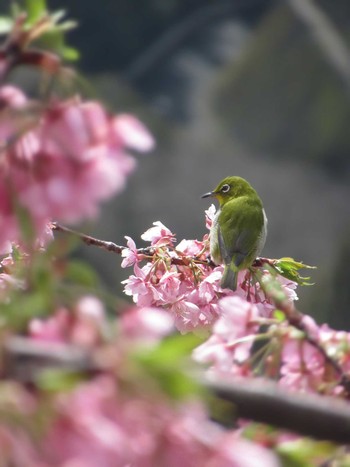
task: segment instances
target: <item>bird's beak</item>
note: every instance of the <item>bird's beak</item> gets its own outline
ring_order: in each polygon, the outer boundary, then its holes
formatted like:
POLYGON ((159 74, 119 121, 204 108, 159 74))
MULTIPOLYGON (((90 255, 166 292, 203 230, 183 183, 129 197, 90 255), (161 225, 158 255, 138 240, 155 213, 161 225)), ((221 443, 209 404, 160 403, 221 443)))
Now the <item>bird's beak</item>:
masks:
POLYGON ((202 195, 201 198, 214 197, 216 193, 213 191, 212 192, 208 192, 208 193, 202 195))

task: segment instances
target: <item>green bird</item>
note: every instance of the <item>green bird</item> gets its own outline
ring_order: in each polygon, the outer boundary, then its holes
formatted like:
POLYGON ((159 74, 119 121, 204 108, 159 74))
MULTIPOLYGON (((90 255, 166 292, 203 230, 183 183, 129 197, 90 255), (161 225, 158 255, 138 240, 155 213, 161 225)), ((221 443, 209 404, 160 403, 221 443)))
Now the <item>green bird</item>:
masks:
POLYGON ((267 220, 261 200, 257 193, 245 179, 237 176, 231 176, 222 180, 214 190, 203 195, 202 198, 215 197, 219 202, 220 208, 214 218, 210 233, 210 253, 214 264, 224 264, 225 268, 221 282, 221 287, 235 291, 237 287, 237 279, 239 271, 250 267, 257 256, 259 256, 265 243, 267 232, 267 220))

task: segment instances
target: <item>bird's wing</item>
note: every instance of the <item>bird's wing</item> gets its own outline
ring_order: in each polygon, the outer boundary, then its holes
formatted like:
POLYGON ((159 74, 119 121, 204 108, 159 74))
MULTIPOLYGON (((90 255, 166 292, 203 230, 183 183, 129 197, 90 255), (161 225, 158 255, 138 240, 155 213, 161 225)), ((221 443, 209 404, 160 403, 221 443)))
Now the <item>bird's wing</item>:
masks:
POLYGON ((255 247, 261 229, 263 224, 263 217, 261 209, 247 205, 242 210, 242 202, 238 203, 233 200, 227 203, 223 208, 219 219, 218 240, 221 255, 225 264, 230 264, 233 258, 235 266, 239 267, 244 260, 246 256, 250 254, 255 247))

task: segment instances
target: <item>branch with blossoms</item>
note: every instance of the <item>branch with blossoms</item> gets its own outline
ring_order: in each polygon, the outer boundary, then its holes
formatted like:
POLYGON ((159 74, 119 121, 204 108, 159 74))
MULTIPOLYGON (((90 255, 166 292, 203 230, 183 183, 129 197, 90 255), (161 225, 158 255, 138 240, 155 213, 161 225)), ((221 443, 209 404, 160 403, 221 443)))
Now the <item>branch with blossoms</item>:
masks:
MULTIPOLYGON (((149 245, 140 249, 129 236, 125 246, 97 239, 64 226, 97 217, 102 202, 121 192, 137 162, 128 150, 149 151, 154 147, 153 137, 133 115, 109 113, 99 101, 85 101, 79 94, 61 98, 57 75, 65 80, 75 72, 65 66, 65 59, 74 57, 74 51, 65 44, 64 32, 73 25, 62 21, 62 13, 43 12, 45 1, 27 0, 27 14, 19 13, 1 22, 8 25, 8 36, 0 50, 0 145, 0 319, 0 447, 3 464, 33 467, 79 464, 87 467, 111 465, 210 466, 250 466, 255 458, 261 467, 272 467, 301 458, 309 466, 315 451, 318 462, 330 463, 346 456, 337 446, 312 443, 300 434, 346 442, 335 426, 347 425, 350 359, 350 335, 319 324, 295 308, 297 286, 310 282, 299 274, 307 266, 290 258, 273 259, 257 258, 250 270, 239 272, 237 291, 220 288, 223 267, 210 261, 208 232, 200 240, 176 240, 172 231, 158 221, 141 236, 149 245), (133 267, 133 272, 123 281, 124 291, 134 304, 107 308, 101 298, 97 298, 97 282, 90 276, 89 267, 69 257, 67 242, 60 242, 52 232, 78 236, 86 244, 120 255, 122 268, 133 267), (19 65, 34 65, 44 75, 49 75, 49 85, 35 100, 10 82, 11 71, 19 65), (221 397, 235 402, 237 411, 228 418, 214 417, 218 402, 211 415, 202 395, 203 386, 221 397), (239 419, 243 416, 300 433, 296 435, 239 419), (197 385, 198 363, 205 375, 197 385), (329 416, 331 432, 320 427, 329 416), (316 425, 302 423, 306 414, 316 425), (339 407, 328 403, 341 398, 339 407)), ((216 211, 213 205, 206 213, 206 227, 210 229, 216 211)))
MULTIPOLYGON (((142 239, 151 242, 151 246, 144 248, 136 248, 135 242, 127 236, 127 246, 120 246, 113 243, 97 239, 72 230, 56 223, 52 223, 52 229, 74 235, 89 246, 96 246, 123 256, 122 267, 134 265, 136 275, 125 281, 127 294, 133 295, 134 301, 139 302, 138 289, 146 296, 148 301, 141 297, 142 305, 162 306, 173 314, 179 330, 184 332, 197 327, 208 326, 217 319, 215 307, 222 297, 236 295, 229 290, 221 290, 218 284, 219 274, 213 274, 213 270, 217 271, 221 269, 209 260, 208 247, 208 235, 201 241, 183 241, 175 247, 175 238, 171 231, 159 222, 155 222, 153 227, 142 235, 142 239), (137 265, 141 261, 147 261, 144 271, 150 271, 147 277, 137 265), (188 289, 187 298, 184 284, 186 280, 188 289), (178 291, 181 287, 183 292, 182 297, 178 291), (202 313, 202 323, 198 318, 202 313), (189 324, 191 319, 196 320, 189 324), (171 291, 172 286, 176 291, 171 291)), ((283 314, 283 326, 286 322, 302 332, 303 339, 317 351, 327 366, 333 370, 340 386, 344 388, 344 396, 348 397, 350 386, 350 377, 336 358, 330 355, 317 336, 318 327, 313 320, 296 309, 294 303, 297 295, 290 295, 297 282, 303 285, 309 278, 300 276, 297 270, 308 266, 288 258, 277 260, 265 258, 257 258, 253 264, 251 270, 241 275, 239 293, 250 302, 256 302, 263 311, 259 322, 264 325, 264 319, 276 308, 283 314), (284 280, 289 278, 288 288, 284 280)), ((207 218, 206 223, 209 230, 214 214, 213 205, 206 213, 207 218)), ((262 339, 256 335, 257 340, 262 339)))

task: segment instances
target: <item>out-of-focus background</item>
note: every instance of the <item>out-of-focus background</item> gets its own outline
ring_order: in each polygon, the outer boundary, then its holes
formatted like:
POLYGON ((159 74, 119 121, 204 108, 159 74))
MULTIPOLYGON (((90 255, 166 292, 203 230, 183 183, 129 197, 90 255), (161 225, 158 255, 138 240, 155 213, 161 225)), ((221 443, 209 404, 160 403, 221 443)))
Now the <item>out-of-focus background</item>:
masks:
MULTIPOLYGON (((205 232, 204 213, 209 201, 200 199, 201 194, 211 189, 226 175, 239 175, 249 180, 263 199, 269 222, 268 238, 263 255, 276 258, 288 255, 318 267, 312 274, 316 285, 299 290, 300 309, 328 322, 333 326, 350 330, 350 288, 348 271, 350 263, 350 157, 350 0, 284 0, 205 0, 48 0, 50 9, 66 9, 69 16, 78 20, 80 26, 69 35, 69 43, 81 51, 80 70, 93 84, 92 95, 103 99, 111 110, 135 113, 147 124, 157 141, 157 149, 150 155, 140 157, 138 167, 122 194, 106 206, 98 223, 84 226, 85 232, 118 243, 124 243, 123 235, 130 235, 141 246, 140 235, 158 219, 177 234, 178 239, 202 237, 205 232)), ((99 268, 108 286, 120 293, 120 282, 132 271, 120 269, 120 259, 101 250, 85 247, 79 251, 99 268)))

